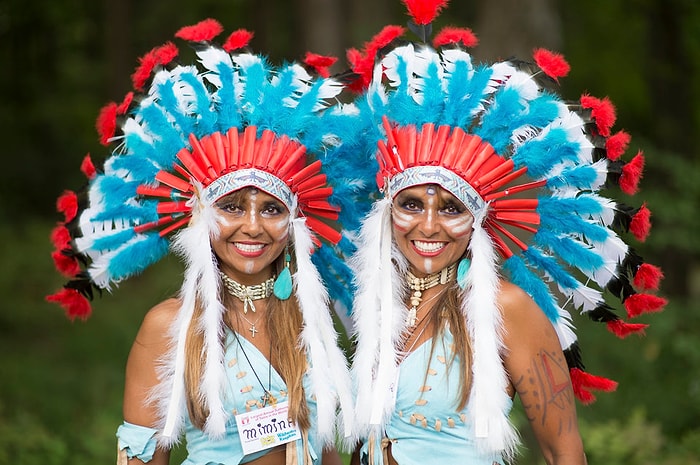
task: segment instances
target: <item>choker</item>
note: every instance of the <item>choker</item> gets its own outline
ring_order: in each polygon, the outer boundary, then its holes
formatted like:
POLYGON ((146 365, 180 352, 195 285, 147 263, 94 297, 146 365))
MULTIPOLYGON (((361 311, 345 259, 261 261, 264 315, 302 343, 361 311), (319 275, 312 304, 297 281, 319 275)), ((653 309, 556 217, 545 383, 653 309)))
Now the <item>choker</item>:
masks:
POLYGON ((256 311, 253 301, 269 297, 273 292, 275 278, 274 276, 259 284, 248 286, 240 284, 220 271, 220 275, 225 286, 229 294, 241 300, 244 304, 243 310, 244 314, 247 313, 249 308, 252 312, 256 311))
POLYGON ((441 284, 446 284, 456 277, 457 261, 447 267, 443 268, 440 272, 429 275, 423 278, 418 278, 409 271, 406 272, 406 278, 408 287, 414 291, 410 297, 411 308, 409 310, 406 320, 406 324, 410 327, 415 326, 417 318, 417 310, 422 300, 422 291, 426 290, 441 284))

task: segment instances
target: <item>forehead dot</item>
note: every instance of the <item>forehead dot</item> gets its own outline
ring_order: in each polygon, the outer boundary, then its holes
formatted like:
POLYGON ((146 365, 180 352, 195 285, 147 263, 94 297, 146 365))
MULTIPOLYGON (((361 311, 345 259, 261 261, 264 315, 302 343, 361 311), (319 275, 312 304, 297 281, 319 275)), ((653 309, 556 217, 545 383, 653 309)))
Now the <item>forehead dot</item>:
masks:
POLYGON ((426 191, 427 194, 430 195, 434 195, 436 194, 436 190, 434 186, 427 186, 426 191))

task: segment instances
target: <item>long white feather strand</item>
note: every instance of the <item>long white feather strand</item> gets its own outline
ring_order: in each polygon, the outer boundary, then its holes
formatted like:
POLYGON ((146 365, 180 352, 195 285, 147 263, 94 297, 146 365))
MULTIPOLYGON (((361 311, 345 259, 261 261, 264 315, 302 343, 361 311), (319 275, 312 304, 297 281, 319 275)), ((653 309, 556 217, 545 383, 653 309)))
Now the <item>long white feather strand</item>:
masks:
POLYGON ((501 310, 496 303, 499 290, 499 278, 497 273, 495 251, 491 240, 482 225, 483 218, 488 210, 484 210, 475 220, 474 228, 469 247, 472 259, 471 266, 467 274, 467 283, 462 298, 462 303, 472 344, 472 363, 473 381, 469 403, 470 418, 473 422, 474 432, 478 449, 485 454, 503 453, 507 457, 512 457, 519 441, 517 432, 509 420, 507 412, 510 401, 507 392, 507 378, 501 357, 503 349, 502 334, 503 330, 501 310))
POLYGON ((292 226, 296 260, 298 269, 294 276, 296 296, 299 302, 304 322, 301 338, 305 349, 311 360, 310 377, 317 403, 318 431, 319 439, 326 445, 333 444, 336 416, 336 407, 339 400, 346 436, 350 436, 352 428, 352 398, 350 390, 350 380, 345 357, 337 345, 337 337, 329 310, 329 300, 327 292, 317 268, 313 265, 310 255, 313 245, 312 237, 304 218, 297 218, 292 221, 292 226))

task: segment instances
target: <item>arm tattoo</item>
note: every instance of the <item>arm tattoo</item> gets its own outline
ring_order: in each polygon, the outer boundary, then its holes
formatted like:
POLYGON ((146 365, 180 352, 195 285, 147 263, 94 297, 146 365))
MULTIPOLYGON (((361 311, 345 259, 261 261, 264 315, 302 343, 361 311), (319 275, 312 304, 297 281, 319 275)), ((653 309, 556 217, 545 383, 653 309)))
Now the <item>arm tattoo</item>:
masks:
POLYGON ((543 427, 552 416, 558 417, 558 434, 569 431, 574 427, 575 417, 573 407, 574 398, 569 379, 568 368, 564 356, 559 352, 540 351, 531 361, 530 367, 526 371, 518 380, 513 383, 521 399, 527 418, 532 423, 538 421, 543 427))

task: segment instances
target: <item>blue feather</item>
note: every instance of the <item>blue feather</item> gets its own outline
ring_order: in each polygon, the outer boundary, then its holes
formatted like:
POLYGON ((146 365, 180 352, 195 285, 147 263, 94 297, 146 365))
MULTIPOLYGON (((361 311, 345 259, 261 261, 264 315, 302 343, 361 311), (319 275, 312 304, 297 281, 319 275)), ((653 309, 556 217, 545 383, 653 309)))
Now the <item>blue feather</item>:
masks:
POLYGON ((584 271, 592 272, 603 266, 603 260, 596 252, 569 237, 558 235, 544 229, 540 229, 533 237, 534 242, 542 247, 551 251, 563 259, 567 263, 584 271))
POLYGON ((160 104, 168 115, 173 118, 181 134, 187 135, 191 133, 195 133, 195 120, 188 115, 182 112, 180 108, 180 103, 177 98, 174 91, 174 83, 172 80, 168 80, 158 85, 159 104, 160 104))
MULTIPOLYGON (((161 168, 170 169, 175 159, 175 155, 184 147, 187 142, 187 135, 182 133, 169 121, 164 108, 154 104, 143 107, 139 112, 140 116, 143 120, 142 124, 149 133, 158 135, 157 139, 152 140, 155 147, 155 156, 148 158, 159 165, 161 168)), ((137 150, 133 153, 140 155, 137 150)))
POLYGON ((528 140, 520 146, 514 154, 512 158, 517 167, 527 166, 529 175, 536 179, 540 179, 546 175, 556 163, 560 163, 564 161, 575 161, 578 157, 580 146, 577 142, 571 142, 567 140, 567 135, 565 130, 561 128, 555 128, 550 131, 543 137, 528 140))
POLYGON ((233 70, 229 64, 221 62, 217 66, 217 70, 221 83, 221 87, 216 93, 217 98, 218 120, 218 130, 225 133, 232 127, 239 127, 241 123, 235 96, 234 85, 234 75, 233 70))
POLYGON ((210 100, 209 93, 199 78, 193 73, 183 73, 181 79, 192 87, 196 98, 196 102, 192 117, 196 120, 197 132, 197 136, 201 138, 206 135, 213 133, 215 129, 217 114, 210 108, 210 100))
POLYGON ((579 189, 591 189, 596 182, 598 177, 598 172, 592 167, 588 165, 582 165, 566 168, 560 173, 547 179, 547 187, 551 189, 559 189, 567 187, 573 187, 579 189))
POLYGON ((143 239, 136 242, 124 244, 115 255, 108 265, 108 269, 113 281, 118 281, 140 273, 148 267, 161 259, 168 251, 168 243, 167 239, 160 237, 157 231, 149 234, 144 235, 143 239))
POLYGON ((531 265, 546 272, 553 280, 564 288, 574 289, 578 287, 578 281, 557 262, 553 257, 545 255, 535 247, 530 247, 522 253, 531 265))
POLYGON ((530 271, 520 257, 513 255, 503 263, 503 267, 509 274, 511 281, 525 291, 543 311, 550 321, 556 323, 559 318, 559 310, 547 286, 541 278, 530 271))
MULTIPOLYGON (((480 66, 476 68, 472 77, 468 82, 468 86, 465 94, 463 98, 455 101, 448 101, 446 109, 453 105, 452 113, 448 113, 449 119, 445 119, 445 124, 452 124, 448 121, 454 120, 459 127, 468 128, 472 124, 472 120, 481 102, 484 97, 484 93, 490 81, 493 71, 490 67, 480 66)), ((467 79, 468 73, 461 77, 461 79, 467 79)), ((460 76, 454 76, 453 79, 460 79, 460 76)))

